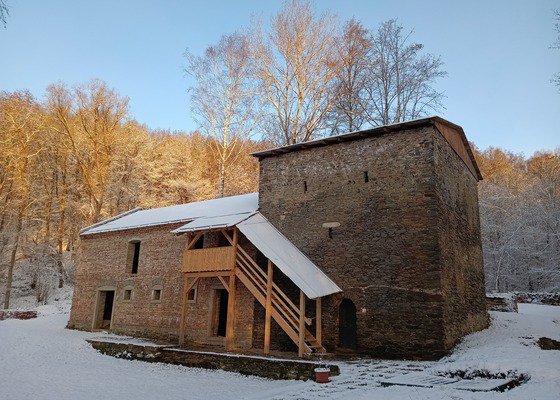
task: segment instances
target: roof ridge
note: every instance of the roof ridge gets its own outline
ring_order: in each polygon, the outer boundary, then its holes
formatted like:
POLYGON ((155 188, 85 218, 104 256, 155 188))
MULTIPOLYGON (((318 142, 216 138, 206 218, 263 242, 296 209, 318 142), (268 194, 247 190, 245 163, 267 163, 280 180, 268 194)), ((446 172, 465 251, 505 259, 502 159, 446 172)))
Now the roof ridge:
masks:
POLYGON ((84 228, 83 228, 79 231, 79 235, 81 235, 89 230, 90 230, 114 221, 123 217, 139 211, 144 210, 140 207, 136 207, 136 208, 126 211, 104 220, 98 222, 84 228))

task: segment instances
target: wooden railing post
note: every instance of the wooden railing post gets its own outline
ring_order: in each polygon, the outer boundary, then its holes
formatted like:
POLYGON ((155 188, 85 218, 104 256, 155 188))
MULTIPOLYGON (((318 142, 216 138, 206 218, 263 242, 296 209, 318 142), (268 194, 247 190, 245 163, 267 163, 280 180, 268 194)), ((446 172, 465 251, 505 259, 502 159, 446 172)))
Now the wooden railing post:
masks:
POLYGON ((233 241, 234 255, 233 259, 232 272, 230 276, 229 283, 229 288, 228 303, 227 314, 226 337, 226 350, 230 351, 234 349, 234 330, 235 318, 236 296, 236 266, 238 238, 238 229, 234 227, 233 236, 233 241))
POLYGON ((301 359, 304 353, 305 335, 305 296, 304 291, 300 290, 299 321, 299 330, 298 351, 298 355, 301 359))
POLYGON ((272 307, 272 294, 273 272, 273 263, 269 258, 268 262, 267 281, 266 293, 265 316, 264 346, 264 354, 269 354, 270 350, 271 319, 272 307))
POLYGON ((319 346, 322 346, 322 299, 323 298, 319 297, 316 300, 316 339, 319 346))

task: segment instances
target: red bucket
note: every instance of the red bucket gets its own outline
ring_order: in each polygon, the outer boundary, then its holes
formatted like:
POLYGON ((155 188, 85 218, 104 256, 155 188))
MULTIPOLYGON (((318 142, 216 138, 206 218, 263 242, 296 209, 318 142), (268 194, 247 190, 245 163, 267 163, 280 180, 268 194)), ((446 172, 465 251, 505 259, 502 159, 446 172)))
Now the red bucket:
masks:
POLYGON ((329 381, 330 373, 330 369, 328 368, 315 368, 315 372, 316 380, 317 383, 328 383, 329 381))

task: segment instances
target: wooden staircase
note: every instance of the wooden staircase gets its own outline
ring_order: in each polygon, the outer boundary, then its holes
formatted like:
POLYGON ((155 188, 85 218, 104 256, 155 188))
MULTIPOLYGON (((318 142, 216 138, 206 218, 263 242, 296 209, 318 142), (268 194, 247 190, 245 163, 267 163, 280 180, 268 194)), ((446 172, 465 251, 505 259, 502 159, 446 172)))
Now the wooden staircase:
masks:
MULTIPOLYGON (((271 316, 279 325, 297 346, 299 342, 299 326, 300 312, 298 308, 274 282, 272 288, 271 303, 272 307, 271 312, 271 316)), ((267 280, 267 275, 239 245, 236 260, 236 276, 248 289, 264 308, 266 306, 267 280)), ((308 354, 315 353, 326 353, 325 349, 308 329, 305 328, 304 339, 304 353, 308 354)), ((311 319, 305 318, 305 326, 311 325, 311 319)))

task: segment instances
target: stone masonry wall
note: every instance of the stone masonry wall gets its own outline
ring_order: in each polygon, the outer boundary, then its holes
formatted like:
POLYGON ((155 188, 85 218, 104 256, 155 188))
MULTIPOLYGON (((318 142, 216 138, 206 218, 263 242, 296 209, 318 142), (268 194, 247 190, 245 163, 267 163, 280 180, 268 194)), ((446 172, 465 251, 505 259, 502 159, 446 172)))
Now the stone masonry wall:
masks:
MULTIPOLYGON (((91 331, 97 290, 104 287, 116 287, 112 331, 118 333, 163 340, 177 341, 183 281, 181 273, 182 255, 185 244, 185 238, 170 233, 178 224, 86 236, 81 239, 76 272, 76 283, 68 327, 91 331), (131 274, 127 263, 128 244, 130 240, 141 240, 138 274, 131 274), (153 287, 162 287, 162 301, 151 301, 153 287), (132 299, 126 302, 123 298, 125 288, 132 288, 132 299)), ((197 284, 197 296, 195 302, 189 303, 187 317, 187 342, 208 345, 222 345, 225 339, 211 336, 211 322, 213 289, 223 289, 217 278, 202 278, 197 284)), ((238 309, 235 328, 235 345, 240 348, 251 347, 254 298, 243 285, 239 284, 236 291, 238 309)), ((204 246, 212 245, 213 241, 211 236, 204 246)), ((240 237, 240 243, 245 243, 246 239, 240 237)))
POLYGON ((485 289, 477 185, 477 180, 465 166, 463 162, 441 135, 435 134, 435 159, 437 211, 437 233, 439 237, 440 259, 442 266, 442 288, 444 297, 445 341, 446 348, 451 348, 463 335, 486 328, 489 322, 485 299, 485 289))
POLYGON ((352 300, 357 309, 358 352, 382 356, 434 358, 445 354, 444 308, 439 257, 439 239, 436 233, 437 202, 435 197, 436 179, 434 171, 434 127, 422 128, 289 153, 261 160, 259 202, 261 212, 299 248, 343 289, 343 293, 325 299, 323 314, 323 341, 328 350, 336 350, 338 343, 338 308, 343 297, 352 300), (338 222, 341 226, 333 228, 330 237, 328 229, 322 226, 327 222, 338 222))

